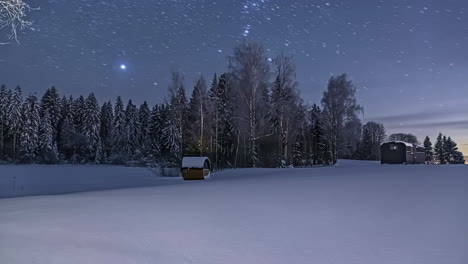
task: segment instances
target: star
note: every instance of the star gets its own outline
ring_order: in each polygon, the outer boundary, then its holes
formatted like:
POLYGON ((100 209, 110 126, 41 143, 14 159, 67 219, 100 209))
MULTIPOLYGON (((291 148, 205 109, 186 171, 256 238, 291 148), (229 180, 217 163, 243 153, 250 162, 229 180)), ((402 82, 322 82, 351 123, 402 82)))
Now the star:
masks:
POLYGON ((128 67, 124 64, 121 64, 120 67, 121 70, 126 70, 127 68, 128 67))

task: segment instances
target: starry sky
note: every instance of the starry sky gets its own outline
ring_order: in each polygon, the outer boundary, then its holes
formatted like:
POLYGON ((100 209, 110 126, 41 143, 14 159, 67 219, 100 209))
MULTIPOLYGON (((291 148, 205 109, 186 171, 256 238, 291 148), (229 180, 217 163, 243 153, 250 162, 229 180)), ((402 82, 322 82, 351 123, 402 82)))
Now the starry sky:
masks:
MULTIPOLYGON (((245 40, 261 42, 265 45, 268 55, 272 58, 282 51, 293 56, 297 65, 297 76, 303 98, 310 103, 319 102, 330 75, 347 72, 358 88, 358 100, 365 108, 364 121, 374 120, 383 122, 389 132, 412 132, 422 140, 425 135, 433 137, 440 131, 453 137, 464 152, 468 155, 468 0, 356 0, 350 1, 314 0, 113 0, 29 0, 30 5, 41 9, 30 13, 29 19, 34 20, 32 28, 19 33, 20 44, 0 45, 0 82, 12 87, 19 83, 26 92, 41 93, 53 84, 64 94, 78 95, 94 92, 101 101, 113 99, 119 95, 140 102, 147 100, 151 103, 161 103, 165 97, 171 70, 181 70, 185 75, 186 85, 190 90, 196 78, 202 73, 209 81, 215 72, 221 73, 227 70, 227 59, 233 47, 245 40)), ((7 32, 0 30, 0 42, 5 42, 7 32)))

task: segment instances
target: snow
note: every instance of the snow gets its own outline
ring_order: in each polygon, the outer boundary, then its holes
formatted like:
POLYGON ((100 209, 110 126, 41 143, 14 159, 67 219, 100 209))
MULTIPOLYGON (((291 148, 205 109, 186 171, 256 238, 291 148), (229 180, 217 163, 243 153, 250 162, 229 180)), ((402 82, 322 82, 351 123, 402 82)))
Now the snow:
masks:
POLYGON ((209 158, 205 157, 184 157, 182 161, 182 168, 197 168, 201 169, 205 167, 204 166, 205 161, 209 158))
POLYGON ((143 168, 133 168, 117 166, 99 166, 81 165, 77 166, 69 165, 52 166, 32 165, 19 166, 11 165, 2 165, 0 168, 0 198, 50 194, 59 194, 88 191, 136 187, 141 187, 159 185, 163 184, 167 181, 155 176, 156 172, 143 168))
POLYGON ((414 147, 415 145, 411 143, 409 143, 402 141, 385 141, 387 142, 383 142, 382 145, 384 144, 391 143, 395 143, 404 144, 408 147, 414 147))
MULTIPOLYGON (((0 199, 0 263, 12 264, 55 263, 166 263, 192 263, 215 264, 224 263, 367 264, 468 264, 468 166, 396 165, 380 165, 374 162, 360 162, 340 161, 339 166, 308 169, 247 169, 226 171, 214 174, 211 181, 187 182, 172 180, 158 186, 156 181, 148 181, 154 187, 80 193, 76 194, 5 199, 0 199)), ((104 168, 94 175, 103 179, 94 181, 102 188, 102 181, 114 181, 113 176, 102 176, 106 169, 115 174, 118 182, 127 173, 139 179, 143 171, 129 169, 119 173, 114 167, 104 168)), ((44 175, 25 175, 37 183, 40 176, 44 182, 56 181, 60 176, 71 178, 84 171, 101 170, 101 167, 79 168, 77 172, 57 169, 72 175, 44 175)), ((0 175, 4 176, 4 169, 15 170, 10 167, 0 167, 0 175)), ((91 176, 81 175, 86 179, 91 176)))

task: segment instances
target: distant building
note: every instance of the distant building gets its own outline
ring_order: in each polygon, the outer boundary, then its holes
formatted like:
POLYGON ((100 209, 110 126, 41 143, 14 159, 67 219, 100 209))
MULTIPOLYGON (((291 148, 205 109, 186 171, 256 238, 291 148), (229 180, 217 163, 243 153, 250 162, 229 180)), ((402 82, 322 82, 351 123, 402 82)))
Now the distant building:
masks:
POLYGON ((399 141, 388 141, 390 142, 385 142, 381 144, 381 164, 425 164, 425 151, 424 147, 415 145, 410 143, 399 141))

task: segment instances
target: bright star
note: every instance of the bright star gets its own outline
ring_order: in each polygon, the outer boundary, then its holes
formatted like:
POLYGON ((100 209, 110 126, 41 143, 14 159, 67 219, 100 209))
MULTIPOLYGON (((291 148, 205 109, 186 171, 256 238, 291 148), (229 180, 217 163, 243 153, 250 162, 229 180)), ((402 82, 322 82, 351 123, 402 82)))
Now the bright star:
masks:
POLYGON ((121 70, 126 70, 127 66, 125 64, 121 64, 120 66, 121 70))

